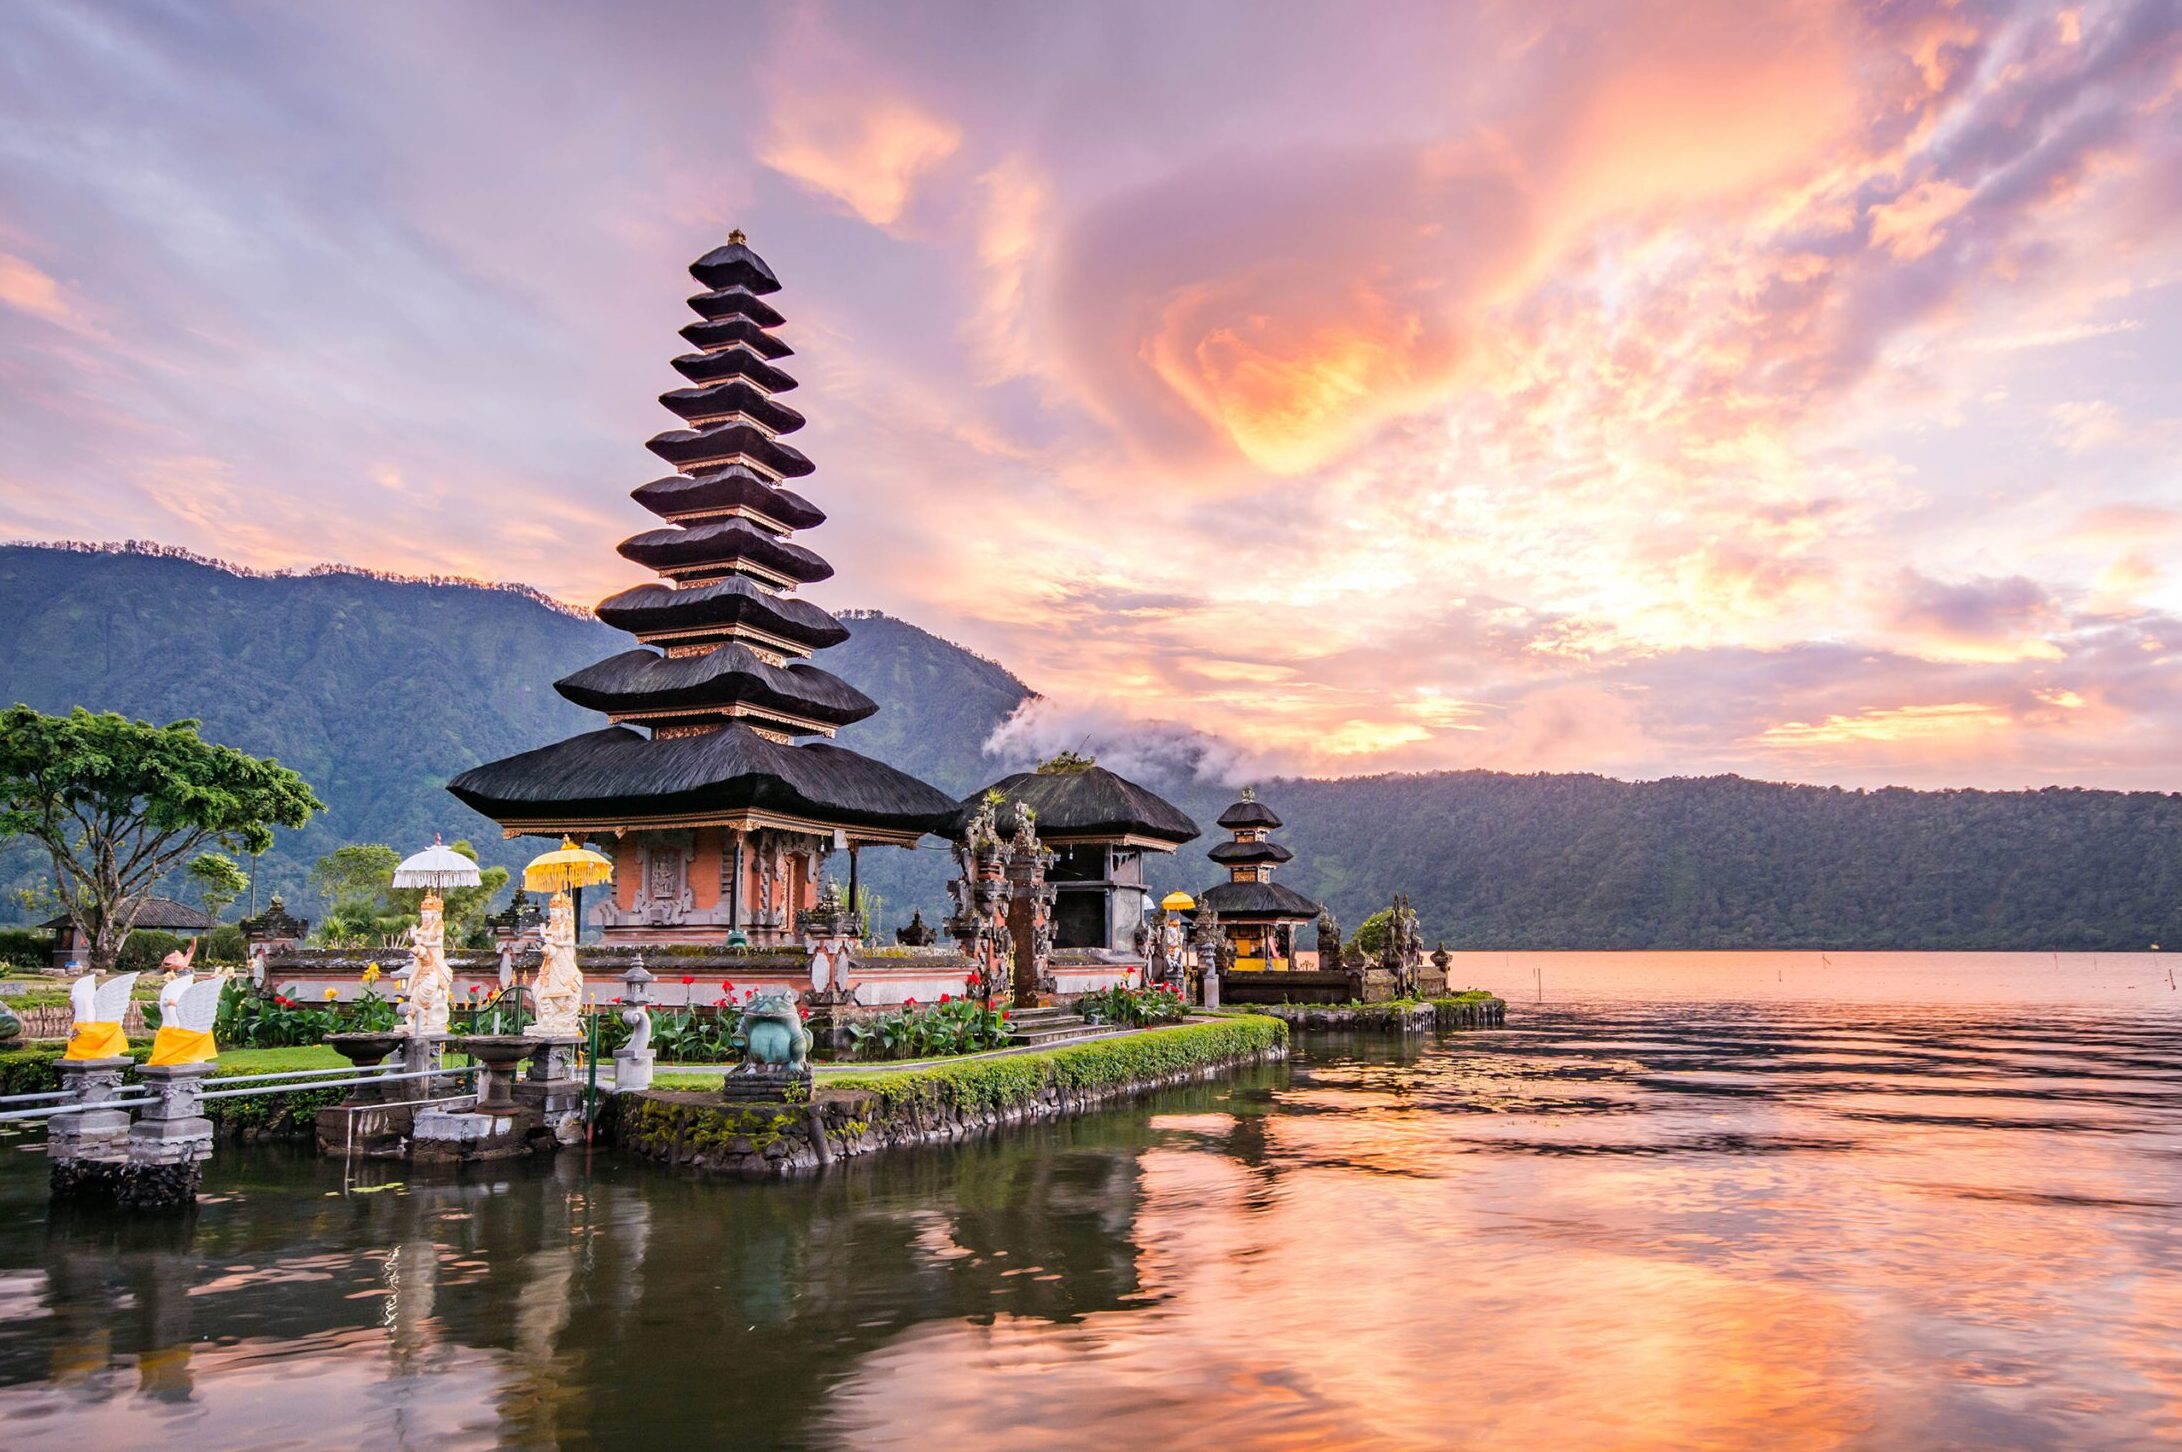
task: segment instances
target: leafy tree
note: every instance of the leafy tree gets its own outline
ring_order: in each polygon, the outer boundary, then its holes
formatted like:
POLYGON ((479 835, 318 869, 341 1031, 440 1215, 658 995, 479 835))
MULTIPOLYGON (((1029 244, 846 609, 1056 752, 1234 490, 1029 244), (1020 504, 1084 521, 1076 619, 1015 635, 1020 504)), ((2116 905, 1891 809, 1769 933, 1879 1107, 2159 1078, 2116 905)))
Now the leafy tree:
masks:
POLYGON ((1353 946, 1367 961, 1376 960, 1385 948, 1393 917, 1392 906, 1381 909, 1365 919, 1359 926, 1352 940, 1353 946))
MULTIPOLYGON (((372 945, 397 937, 415 925, 425 893, 420 889, 393 889, 391 880, 402 858, 396 848, 380 843, 349 844, 319 858, 310 871, 310 883, 328 905, 317 936, 328 945, 372 945)), ((507 867, 480 868, 480 886, 448 889, 441 893, 450 946, 477 945, 485 936, 484 921, 492 900, 510 880, 507 867)), ((474 861, 478 854, 468 841, 457 841, 449 849, 474 861)))
POLYGON ((110 971, 152 886, 185 860, 208 846, 260 853, 271 843, 273 827, 301 828, 323 806, 302 776, 277 763, 201 739, 194 719, 161 726, 77 707, 63 718, 18 705, 0 713, 0 833, 30 838, 50 856, 55 892, 88 946, 88 965, 94 972, 110 971))
POLYGON ((317 859, 309 870, 309 883, 327 905, 316 937, 329 946, 375 945, 397 936, 415 921, 391 900, 391 878, 401 859, 393 847, 377 843, 347 844, 317 859))
POLYGON ((249 886, 249 877, 233 859, 221 852, 207 852, 192 860, 187 869, 188 875, 197 885, 206 911, 217 920, 226 907, 238 898, 249 886))

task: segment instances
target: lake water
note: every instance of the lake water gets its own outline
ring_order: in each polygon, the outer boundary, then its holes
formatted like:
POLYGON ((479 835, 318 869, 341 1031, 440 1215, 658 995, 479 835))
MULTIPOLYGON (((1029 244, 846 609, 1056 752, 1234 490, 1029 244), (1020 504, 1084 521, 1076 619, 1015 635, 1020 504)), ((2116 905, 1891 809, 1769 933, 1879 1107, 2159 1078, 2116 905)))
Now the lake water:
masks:
POLYGON ((193 1224, 47 1219, 42 1160, 0 1147, 0 1446, 259 1448, 563 1446, 1060 1447, 2130 1447, 2182 1437, 2182 996, 2155 955, 1490 955, 1464 955, 1454 975, 1506 993, 1512 1025, 1503 1032, 1301 1040, 1293 1064, 999 1141, 863 1161, 811 1182, 759 1186, 698 1183, 601 1155, 444 1182, 223 1145, 193 1224))

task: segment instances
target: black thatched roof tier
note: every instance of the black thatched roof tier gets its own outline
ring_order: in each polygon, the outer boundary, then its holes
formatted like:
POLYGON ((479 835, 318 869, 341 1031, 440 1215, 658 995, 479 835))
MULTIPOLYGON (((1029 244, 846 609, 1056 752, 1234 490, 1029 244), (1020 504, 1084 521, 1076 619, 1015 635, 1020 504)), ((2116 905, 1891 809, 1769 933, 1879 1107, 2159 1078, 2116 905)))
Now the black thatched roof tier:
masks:
POLYGON ((658 396, 661 404, 696 427, 742 414, 778 434, 789 434, 803 427, 806 421, 801 413, 777 401, 744 379, 737 378, 722 384, 673 390, 658 396))
POLYGON ((776 595, 744 576, 731 575, 715 581, 678 588, 654 581, 616 594, 600 604, 595 614, 608 625, 642 636, 687 633, 745 627, 816 650, 845 641, 851 633, 823 609, 799 597, 776 595))
MULTIPOLYGON (((1098 766, 1054 773, 1024 772, 1006 777, 991 788, 1001 794, 1004 804, 997 814, 999 830, 1005 835, 1015 832, 1017 803, 1027 803, 1033 810, 1039 835, 1045 838, 1141 837, 1176 844, 1194 839, 1200 831, 1196 823, 1177 808, 1145 788, 1098 766)), ((952 834, 959 839, 987 793, 981 790, 964 799, 953 818, 952 834)))
POLYGON ((798 450, 744 423, 733 422, 698 431, 673 429, 648 440, 646 447, 684 473, 712 472, 739 459, 749 460, 783 478, 800 478, 815 472, 815 464, 798 450))
POLYGON ((820 668, 800 661, 783 666, 770 665, 744 643, 730 642, 698 655, 666 656, 645 648, 621 653, 555 682, 557 691, 576 704, 606 713, 643 720, 685 716, 714 707, 725 714, 731 706, 746 705, 781 717, 783 726, 802 721, 841 727, 875 714, 878 705, 848 683, 820 668))
POLYGON ((1278 864, 1290 861, 1293 855, 1287 848, 1270 841, 1229 841, 1214 845, 1206 854, 1213 862, 1228 866, 1246 865, 1263 863, 1278 864))
POLYGON ((1218 819, 1218 825, 1229 829, 1254 828, 1275 829, 1283 825, 1282 820, 1266 806, 1253 798, 1247 798, 1228 806, 1218 819))
POLYGON ((786 321, 779 312, 750 292, 740 288, 725 288, 697 294, 687 299, 688 306, 707 320, 741 316, 763 328, 779 327, 786 321))
POLYGON ((734 349, 723 352, 683 354, 673 359, 671 365, 685 377, 698 384, 713 384, 739 377, 770 393, 786 392, 798 386, 795 378, 744 350, 734 349))
POLYGON ((803 584, 814 583, 832 577, 833 568, 815 553, 741 518, 724 518, 686 527, 671 527, 647 531, 622 542, 617 550, 626 558, 665 574, 723 571, 745 562, 803 584))
POLYGON ((1319 905, 1289 888, 1273 882, 1223 882, 1206 889, 1197 896, 1200 908, 1213 908, 1223 920, 1242 918, 1280 918, 1303 919, 1316 918, 1320 911, 1319 905))
POLYGON ((690 265, 689 272, 708 288, 717 289, 740 287, 756 295, 768 295, 780 290, 780 283, 767 264, 744 243, 740 233, 734 233, 727 243, 713 249, 690 265))
MULTIPOLYGON (((126 915, 131 905, 138 904, 134 928, 186 933, 201 933, 217 928, 218 922, 212 916, 178 901, 158 896, 123 899, 116 911, 117 917, 126 915)), ((64 913, 37 925, 42 929, 56 931, 71 926, 73 920, 64 913)))
POLYGON ((828 743, 781 745, 740 724, 700 735, 654 740, 626 727, 611 727, 470 769, 449 783, 450 792, 481 813, 502 823, 592 821, 607 827, 642 818, 722 816, 756 810, 840 826, 911 832, 940 831, 956 805, 939 791, 887 765, 828 743))
POLYGON ((738 509, 760 516, 786 530, 810 529, 824 522, 826 515, 802 496, 777 487, 747 467, 739 464, 697 476, 674 475, 652 480, 632 491, 632 498, 656 515, 673 521, 696 515, 715 515, 738 509))
POLYGON ((788 344, 747 319, 731 317, 690 323, 679 330, 681 336, 693 346, 708 352, 740 344, 751 348, 766 360, 775 360, 792 355, 794 351, 788 344))

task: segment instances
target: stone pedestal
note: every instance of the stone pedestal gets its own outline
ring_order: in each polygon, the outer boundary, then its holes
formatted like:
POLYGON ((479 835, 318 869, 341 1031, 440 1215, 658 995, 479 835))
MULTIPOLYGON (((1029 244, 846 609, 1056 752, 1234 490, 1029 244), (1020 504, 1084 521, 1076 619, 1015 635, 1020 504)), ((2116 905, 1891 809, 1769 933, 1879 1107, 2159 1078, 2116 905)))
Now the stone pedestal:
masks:
POLYGON ((638 1051, 618 1050, 613 1056, 616 1092, 648 1089, 654 1080, 655 1051, 646 1049, 638 1051))
POLYGON ((809 1102, 813 1079, 811 1068, 792 1069, 785 1065, 769 1065, 746 1062, 726 1072, 722 1092, 731 1102, 809 1102))
POLYGON ((432 1105, 416 1114, 412 1124, 410 1154, 416 1163, 454 1163, 511 1158, 553 1149, 556 1142, 539 1108, 520 1094, 516 1074, 539 1047, 539 1039, 515 1035, 487 1035, 453 1039, 453 1046, 479 1061, 475 1107, 465 1112, 432 1105))
POLYGON ((535 1111, 561 1144, 573 1144, 583 1138, 584 1082, 578 1078, 573 1058, 583 1041, 577 1037, 559 1036, 551 1038, 535 1037, 526 1072, 513 1088, 516 1104, 535 1111))
MULTIPOLYGON (((427 1097, 428 1080, 404 1080, 389 1084, 359 1084, 352 1087, 341 1105, 319 1110, 314 1118, 315 1137, 321 1154, 336 1155, 350 1154, 370 1158, 400 1158, 405 1156, 416 1107, 399 1101, 427 1097)), ((413 1055, 429 1054, 436 1060, 437 1043, 393 1032, 375 1033, 358 1032, 329 1035, 326 1040, 359 1071, 374 1070, 399 1049, 404 1056, 398 1061, 405 1069, 413 1055)), ((436 1067, 427 1061, 418 1068, 436 1067)))
POLYGON ((146 1066, 139 1070, 145 1087, 158 1097, 142 1108, 128 1135, 128 1159, 114 1198, 126 1208, 167 1208, 194 1203, 201 1176, 201 1165, 212 1153, 214 1127, 201 1112, 203 1081, 213 1072, 213 1062, 156 1067, 146 1066))
POLYGON ((48 1121, 47 1142, 52 1193, 59 1199, 109 1200, 114 1196, 127 1158, 132 1111, 124 1107, 99 1107, 121 1092, 122 1075, 133 1063, 126 1056, 91 1060, 62 1061, 60 1065, 61 1088, 72 1095, 82 1109, 52 1116, 48 1121))

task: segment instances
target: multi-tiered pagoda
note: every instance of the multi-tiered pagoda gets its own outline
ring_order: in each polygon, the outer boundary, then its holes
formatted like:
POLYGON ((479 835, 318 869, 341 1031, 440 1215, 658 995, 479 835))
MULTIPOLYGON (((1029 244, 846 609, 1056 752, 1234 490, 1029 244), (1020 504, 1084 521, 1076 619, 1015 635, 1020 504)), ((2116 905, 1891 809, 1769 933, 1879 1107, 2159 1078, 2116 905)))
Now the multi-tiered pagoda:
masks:
POLYGON ((792 352, 773 332, 784 319, 766 300, 781 284, 738 232, 690 267, 705 290, 688 300, 700 319, 680 331, 696 350, 672 360, 688 384, 660 398, 687 425, 655 436, 647 446, 679 471, 633 490, 635 500, 666 523, 622 542, 619 553, 664 577, 609 597, 596 613, 641 643, 555 683, 562 696, 608 716, 607 728, 469 770, 449 784, 454 794, 514 835, 569 836, 597 842, 616 859, 615 896, 596 915, 611 940, 717 942, 738 933, 758 946, 790 937, 799 911, 815 905, 820 860, 837 846, 910 845, 950 815, 956 803, 919 780, 824 740, 878 709, 866 695, 808 659, 849 636, 840 621, 792 592, 831 577, 831 566, 794 538, 827 516, 785 483, 812 474, 813 462, 783 439, 806 420, 776 397, 797 385, 776 363, 792 352))
POLYGON ((1232 839, 1212 847, 1206 855, 1215 863, 1230 870, 1230 880, 1206 889, 1197 899, 1201 908, 1215 909, 1220 925, 1235 950, 1235 969, 1240 972, 1295 969, 1297 931, 1318 918, 1320 905, 1271 879, 1274 866, 1291 861, 1292 853, 1269 837, 1283 822, 1269 807, 1256 799, 1254 788, 1244 788, 1242 798, 1222 812, 1217 823, 1231 831, 1232 839))

